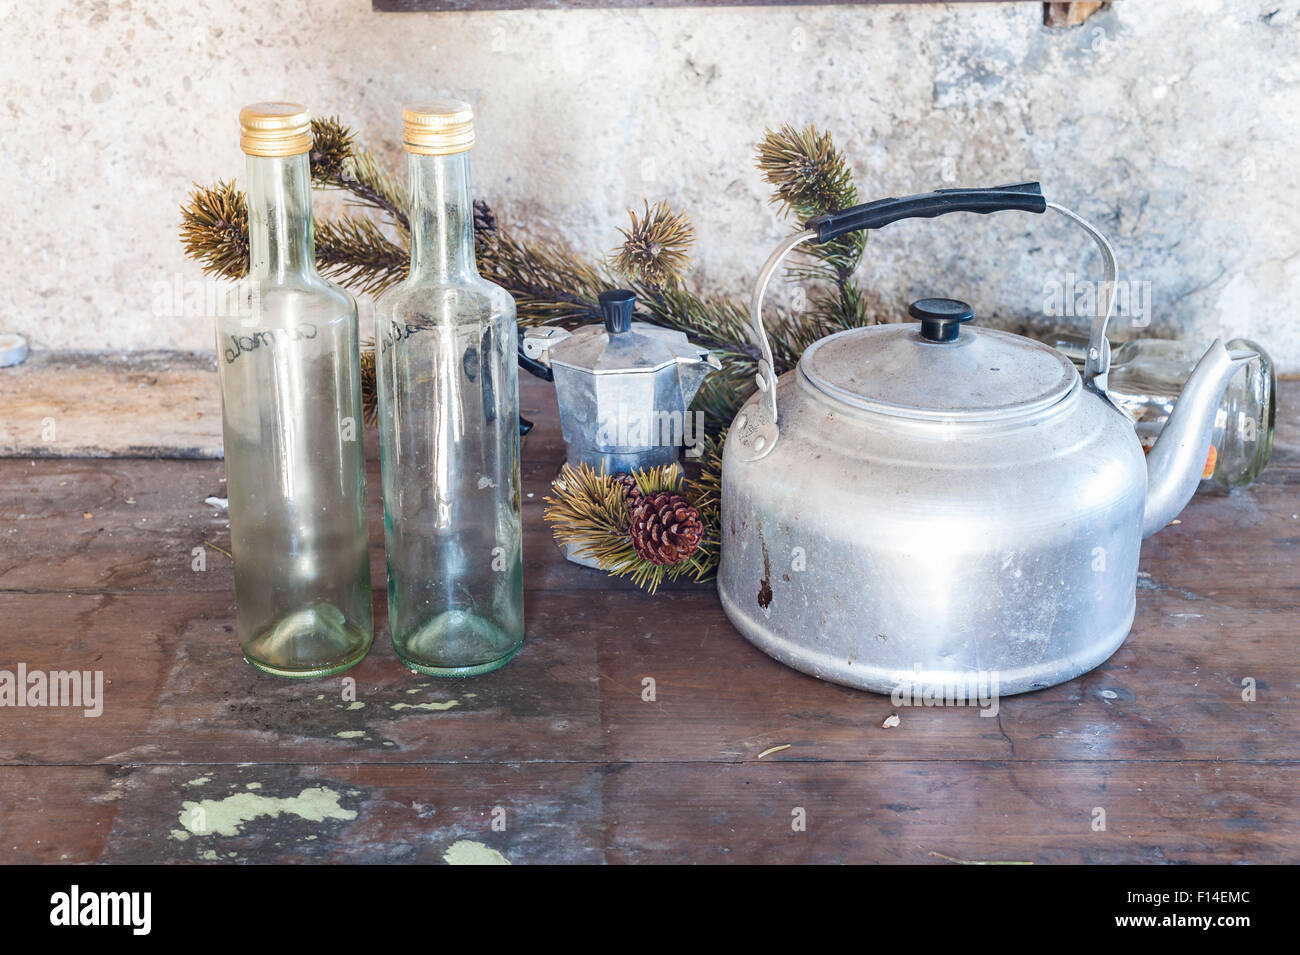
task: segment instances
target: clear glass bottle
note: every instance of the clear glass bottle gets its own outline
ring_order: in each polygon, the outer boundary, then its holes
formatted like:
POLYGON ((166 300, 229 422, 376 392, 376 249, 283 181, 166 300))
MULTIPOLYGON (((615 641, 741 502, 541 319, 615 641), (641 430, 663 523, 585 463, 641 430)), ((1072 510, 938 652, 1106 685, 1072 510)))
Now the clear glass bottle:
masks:
POLYGON ((389 602, 389 625, 396 654, 410 667, 432 676, 461 676, 487 672, 504 664, 518 652, 524 635, 515 305, 506 291, 480 277, 475 266, 469 153, 474 141, 472 111, 463 103, 447 101, 404 110, 404 141, 410 173, 410 272, 406 281, 386 292, 376 303, 376 358, 389 602))
MULTIPOLYGON (((1226 343, 1227 349, 1253 351, 1258 355, 1230 380, 1217 410, 1211 446, 1203 477, 1228 488, 1252 484, 1266 465, 1271 454, 1276 411, 1276 374, 1271 358, 1259 344, 1245 339, 1234 339, 1226 343)), ((1138 436, 1147 451, 1154 444, 1164 426, 1183 387, 1207 345, 1176 340, 1138 339, 1113 346, 1107 389, 1113 400, 1133 416, 1138 436)), ((1062 335, 1050 342, 1082 366, 1087 348, 1087 339, 1062 335)))
POLYGON ((309 112, 296 104, 262 103, 241 110, 241 147, 247 155, 250 264, 243 314, 217 318, 218 362, 240 646, 248 662, 263 672, 286 677, 319 677, 344 670, 364 658, 373 640, 365 499, 357 311, 351 295, 316 274, 309 161, 311 136, 309 112))

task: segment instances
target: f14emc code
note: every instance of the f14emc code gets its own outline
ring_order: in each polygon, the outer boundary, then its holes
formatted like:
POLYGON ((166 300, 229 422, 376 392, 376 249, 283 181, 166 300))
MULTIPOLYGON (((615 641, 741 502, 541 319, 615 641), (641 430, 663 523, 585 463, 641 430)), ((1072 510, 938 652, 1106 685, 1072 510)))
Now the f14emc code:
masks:
POLYGON ((1130 903, 1148 904, 1158 907, 1163 904, 1176 903, 1219 904, 1249 904, 1250 891, 1246 890, 1240 891, 1218 890, 1202 890, 1194 892, 1180 890, 1173 892, 1145 893, 1141 892, 1128 892, 1126 901, 1130 903))

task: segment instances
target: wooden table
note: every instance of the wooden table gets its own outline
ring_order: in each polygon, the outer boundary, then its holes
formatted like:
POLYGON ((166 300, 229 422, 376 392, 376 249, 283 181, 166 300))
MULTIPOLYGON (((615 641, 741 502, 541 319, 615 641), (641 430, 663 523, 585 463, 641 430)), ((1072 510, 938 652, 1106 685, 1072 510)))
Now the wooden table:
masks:
POLYGON ((377 465, 372 456, 369 478, 377 641, 373 653, 353 671, 355 700, 342 677, 296 683, 260 676, 242 661, 235 641, 231 565, 227 519, 204 499, 224 496, 215 385, 206 359, 161 355, 108 364, 87 356, 44 356, 0 373, 6 458, 0 461, 0 669, 104 671, 103 715, 66 708, 0 708, 0 861, 436 862, 493 859, 526 862, 940 862, 951 859, 1062 862, 1294 862, 1300 860, 1300 488, 1300 383, 1284 382, 1274 462, 1257 485, 1230 493, 1206 485, 1180 520, 1144 545, 1136 625, 1126 644, 1101 668, 1062 687, 1002 700, 996 719, 972 709, 894 708, 888 698, 831 686, 778 665, 737 636, 708 585, 669 586, 654 597, 561 559, 542 520, 543 497, 563 453, 549 386, 524 380, 522 410, 539 424, 524 446, 528 642, 520 656, 498 673, 442 682, 402 668, 387 643, 377 465), (61 457, 133 451, 188 459, 61 457))

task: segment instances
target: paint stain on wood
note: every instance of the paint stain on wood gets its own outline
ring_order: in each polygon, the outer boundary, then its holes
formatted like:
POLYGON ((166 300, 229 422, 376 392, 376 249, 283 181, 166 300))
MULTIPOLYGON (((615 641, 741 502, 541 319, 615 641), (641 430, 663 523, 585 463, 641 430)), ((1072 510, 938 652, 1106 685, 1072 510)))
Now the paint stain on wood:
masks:
POLYGON ((510 865, 511 863, 498 851, 481 843, 469 840, 459 840, 451 845, 446 851, 443 856, 444 861, 450 865, 510 865))
POLYGON ((178 814, 179 823, 184 827, 184 834, 179 830, 172 830, 172 837, 183 841, 191 836, 221 835, 226 836, 240 835, 245 824, 262 817, 275 818, 288 814, 315 822, 331 819, 350 821, 357 817, 356 811, 342 807, 339 802, 339 793, 325 787, 307 787, 295 797, 279 797, 265 796, 252 792, 242 792, 225 798, 184 802, 178 814))
POLYGON ((391 705, 391 709, 396 710, 414 710, 437 711, 445 711, 459 705, 459 700, 450 700, 443 702, 429 702, 412 704, 408 703, 396 703, 391 705))

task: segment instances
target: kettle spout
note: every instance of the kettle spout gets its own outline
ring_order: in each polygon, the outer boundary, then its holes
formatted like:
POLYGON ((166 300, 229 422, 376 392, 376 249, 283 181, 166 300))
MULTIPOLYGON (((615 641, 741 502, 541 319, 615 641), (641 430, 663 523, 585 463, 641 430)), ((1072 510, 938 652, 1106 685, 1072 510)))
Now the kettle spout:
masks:
POLYGON ((679 355, 677 359, 683 410, 688 408, 706 378, 714 371, 720 370, 722 366, 720 360, 712 352, 702 349, 687 355, 679 355))
POLYGON ((1212 438, 1216 415, 1223 393, 1234 373, 1259 355, 1251 351, 1228 351, 1220 338, 1216 340, 1197 363, 1181 392, 1166 424, 1147 458, 1148 483, 1143 520, 1142 537, 1147 537, 1164 527, 1181 511, 1194 494, 1203 473, 1212 438))

